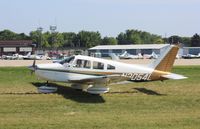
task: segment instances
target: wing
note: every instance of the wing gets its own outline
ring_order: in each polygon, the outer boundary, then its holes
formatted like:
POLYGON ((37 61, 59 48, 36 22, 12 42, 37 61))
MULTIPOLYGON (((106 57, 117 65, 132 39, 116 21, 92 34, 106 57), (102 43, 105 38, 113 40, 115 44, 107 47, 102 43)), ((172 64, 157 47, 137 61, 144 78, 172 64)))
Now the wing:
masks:
POLYGON ((112 79, 117 79, 121 77, 121 75, 117 74, 113 75, 109 75, 95 76, 87 77, 89 78, 80 79, 76 80, 78 79, 74 80, 76 79, 72 80, 69 80, 69 82, 76 83, 89 83, 87 84, 96 83, 106 83, 110 81, 112 79))

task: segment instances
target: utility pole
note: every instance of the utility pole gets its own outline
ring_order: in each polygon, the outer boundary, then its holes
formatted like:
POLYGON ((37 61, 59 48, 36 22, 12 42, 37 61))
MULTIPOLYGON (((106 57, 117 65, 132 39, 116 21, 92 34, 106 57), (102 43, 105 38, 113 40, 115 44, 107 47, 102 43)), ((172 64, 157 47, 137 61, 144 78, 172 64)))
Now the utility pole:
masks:
POLYGON ((42 27, 38 27, 37 30, 39 32, 40 36, 40 43, 38 44, 38 48, 41 49, 42 49, 42 34, 43 28, 42 27))
MULTIPOLYGON (((52 36, 52 46, 55 42, 55 37, 56 39, 55 34, 57 27, 56 25, 52 25, 51 24, 50 29, 52 36)), ((55 48, 54 47, 54 49, 55 49, 55 48)))

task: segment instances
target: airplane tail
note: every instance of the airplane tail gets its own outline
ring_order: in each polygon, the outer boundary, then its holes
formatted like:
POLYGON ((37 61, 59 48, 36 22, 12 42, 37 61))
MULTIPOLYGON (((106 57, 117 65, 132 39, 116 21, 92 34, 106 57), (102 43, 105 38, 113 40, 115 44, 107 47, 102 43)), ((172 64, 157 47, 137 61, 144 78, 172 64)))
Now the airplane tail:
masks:
POLYGON ((119 59, 119 57, 114 53, 110 53, 109 55, 112 59, 113 60, 118 61, 119 59))
POLYGON ((156 60, 149 65, 149 67, 153 68, 158 71, 170 72, 174 63, 174 62, 176 58, 177 52, 178 54, 179 47, 176 45, 169 45, 163 53, 161 54, 160 55, 156 60))
POLYGON ((30 56, 31 54, 31 52, 28 52, 26 56, 30 56))

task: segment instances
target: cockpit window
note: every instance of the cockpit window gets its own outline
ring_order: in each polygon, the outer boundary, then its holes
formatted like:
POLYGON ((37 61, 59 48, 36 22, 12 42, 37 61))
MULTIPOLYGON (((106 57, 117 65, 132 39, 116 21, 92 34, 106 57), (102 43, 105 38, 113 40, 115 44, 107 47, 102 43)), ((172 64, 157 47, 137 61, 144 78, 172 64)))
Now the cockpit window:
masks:
POLYGON ((72 57, 69 57, 59 62, 60 64, 71 63, 72 63, 75 57, 74 56, 70 56, 72 57))
POLYGON ((107 70, 114 70, 115 68, 116 67, 109 64, 107 64, 107 70))
POLYGON ((76 63, 74 67, 81 68, 85 68, 90 69, 91 67, 91 62, 88 60, 78 59, 77 58, 76 63))
POLYGON ((104 68, 104 64, 103 63, 94 61, 93 64, 93 69, 99 69, 103 70, 104 68))

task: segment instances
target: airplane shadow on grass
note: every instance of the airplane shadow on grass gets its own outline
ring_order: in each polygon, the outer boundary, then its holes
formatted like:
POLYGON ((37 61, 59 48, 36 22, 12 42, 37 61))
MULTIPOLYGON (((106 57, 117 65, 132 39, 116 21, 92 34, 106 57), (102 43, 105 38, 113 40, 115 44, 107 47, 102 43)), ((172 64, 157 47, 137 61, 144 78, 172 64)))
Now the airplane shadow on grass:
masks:
MULTIPOLYGON (((50 86, 53 86, 58 88, 57 92, 54 93, 57 94, 58 94, 63 96, 64 98, 73 100, 74 101, 82 103, 104 103, 105 101, 103 97, 99 95, 93 95, 86 92, 81 91, 77 90, 74 89, 70 87, 64 86, 57 84, 53 83, 49 83, 50 86)), ((31 84, 37 87, 43 86, 47 83, 32 82, 31 84)))
POLYGON ((133 89, 138 91, 139 92, 149 95, 154 95, 161 96, 165 96, 167 94, 161 94, 155 91, 149 89, 143 88, 133 88, 133 89))

